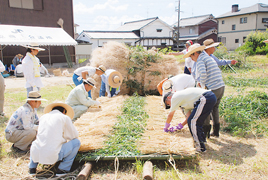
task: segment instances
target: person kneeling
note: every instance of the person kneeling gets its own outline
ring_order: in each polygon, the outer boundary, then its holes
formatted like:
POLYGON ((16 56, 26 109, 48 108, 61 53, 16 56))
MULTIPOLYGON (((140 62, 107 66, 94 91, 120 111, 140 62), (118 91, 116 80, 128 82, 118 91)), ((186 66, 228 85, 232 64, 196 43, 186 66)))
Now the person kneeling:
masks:
POLYGON ((36 140, 32 144, 30 151, 30 155, 29 172, 32 175, 36 174, 36 170, 38 163, 45 164, 47 165, 56 163, 57 161, 61 161, 58 167, 57 171, 56 176, 60 176, 64 175, 70 171, 71 167, 80 147, 80 141, 78 138, 78 132, 75 127, 72 123, 72 119, 74 115, 73 109, 68 105, 64 103, 52 103, 47 106, 44 110, 45 115, 40 118, 40 124, 37 135, 36 140))
POLYGON ((12 150, 18 153, 27 153, 30 148, 32 142, 35 140, 37 132, 39 121, 35 108, 39 108, 41 104, 41 100, 45 100, 46 101, 45 99, 41 99, 41 95, 36 91, 31 91, 30 93, 29 91, 29 96, 26 103, 15 111, 12 115, 5 130, 5 134, 7 141, 14 143, 12 146, 12 150))

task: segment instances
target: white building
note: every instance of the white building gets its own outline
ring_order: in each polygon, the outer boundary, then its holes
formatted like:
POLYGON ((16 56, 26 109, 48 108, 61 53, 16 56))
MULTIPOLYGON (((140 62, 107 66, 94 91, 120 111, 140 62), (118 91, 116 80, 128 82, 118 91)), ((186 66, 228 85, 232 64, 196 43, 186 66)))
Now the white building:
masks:
POLYGON ((118 31, 131 31, 136 34, 139 38, 139 39, 136 43, 136 45, 141 45, 149 48, 155 46, 153 47, 159 48, 173 45, 173 37, 172 39, 173 33, 173 28, 169 25, 157 17, 152 18, 129 22, 123 23, 125 24, 115 30, 118 31))

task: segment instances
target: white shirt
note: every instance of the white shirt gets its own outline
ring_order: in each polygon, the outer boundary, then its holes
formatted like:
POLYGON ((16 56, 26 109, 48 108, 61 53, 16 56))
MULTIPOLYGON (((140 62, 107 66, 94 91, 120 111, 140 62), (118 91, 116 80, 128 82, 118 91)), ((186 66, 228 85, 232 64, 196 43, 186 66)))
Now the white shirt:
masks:
MULTIPOLYGON (((26 80, 26 88, 33 87, 41 87, 39 88, 43 87, 42 80, 41 82, 41 77, 35 77, 34 70, 33 66, 34 67, 32 59, 31 60, 30 56, 26 55, 22 62, 23 72, 24 76, 26 80)), ((36 57, 38 61, 38 65, 40 62, 40 60, 36 57)))
POLYGON ((72 121, 69 116, 63 114, 59 111, 58 110, 54 110, 44 115, 40 118, 38 131, 36 139, 32 144, 30 151, 30 153, 31 157, 34 162, 38 162, 42 164, 54 164, 58 159, 58 155, 60 151, 63 144, 73 139, 78 138, 78 132, 75 128, 75 127, 72 123, 72 121))
POLYGON ((82 83, 74 88, 69 94, 66 100, 66 104, 71 105, 69 106, 83 105, 89 107, 98 104, 98 102, 93 100, 89 97, 88 98, 88 93, 85 89, 84 84, 82 83))
POLYGON ((15 73, 23 73, 23 69, 22 64, 20 64, 16 66, 15 73))
POLYGON ((172 98, 171 99, 171 106, 170 110, 171 112, 176 110, 180 107, 184 108, 186 113, 194 108, 194 104, 202 95, 204 93, 210 90, 200 89, 202 88, 197 88, 191 87, 193 88, 188 88, 177 92, 173 94, 172 98))
POLYGON ((5 71, 5 67, 0 59, 0 72, 1 72, 5 71))
POLYGON ((87 71, 88 72, 88 76, 91 77, 93 77, 96 72, 96 67, 86 66, 78 68, 74 71, 74 74, 78 75, 80 78, 82 76, 82 72, 87 71))
POLYGON ((177 75, 169 79, 170 80, 173 82, 172 92, 175 93, 173 92, 179 91, 185 89, 189 87, 194 87, 195 83, 195 82, 194 78, 190 75, 186 74, 180 74, 178 75, 177 75))

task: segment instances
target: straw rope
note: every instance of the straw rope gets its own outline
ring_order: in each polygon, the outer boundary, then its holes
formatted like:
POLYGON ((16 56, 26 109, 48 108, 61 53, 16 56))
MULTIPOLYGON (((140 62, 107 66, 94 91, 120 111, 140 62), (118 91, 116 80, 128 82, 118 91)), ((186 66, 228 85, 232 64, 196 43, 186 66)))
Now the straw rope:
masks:
POLYGON ((173 159, 172 155, 170 155, 169 162, 172 166, 176 172, 178 176, 181 180, 183 180, 182 176, 181 175, 176 167, 174 157, 173 159))
POLYGON ((115 180, 117 179, 117 174, 119 167, 119 160, 117 156, 114 161, 115 173, 115 180))

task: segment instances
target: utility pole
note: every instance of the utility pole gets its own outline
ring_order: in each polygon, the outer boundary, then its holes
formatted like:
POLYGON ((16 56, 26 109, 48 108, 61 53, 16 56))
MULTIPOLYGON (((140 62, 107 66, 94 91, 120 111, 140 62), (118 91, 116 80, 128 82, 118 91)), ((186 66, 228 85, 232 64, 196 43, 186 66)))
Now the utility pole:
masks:
POLYGON ((177 50, 179 51, 179 39, 180 35, 179 30, 179 26, 180 22, 179 24, 180 20, 180 0, 178 0, 178 19, 177 32, 177 47, 178 49, 177 50))

